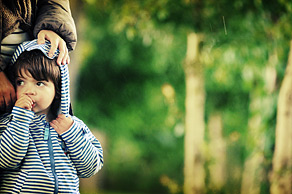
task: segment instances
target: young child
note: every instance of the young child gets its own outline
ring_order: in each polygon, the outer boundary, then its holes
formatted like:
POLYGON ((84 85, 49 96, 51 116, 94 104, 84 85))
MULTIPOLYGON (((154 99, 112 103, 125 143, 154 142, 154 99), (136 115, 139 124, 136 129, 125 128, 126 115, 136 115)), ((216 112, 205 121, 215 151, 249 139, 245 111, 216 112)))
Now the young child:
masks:
POLYGON ((57 60, 58 64, 68 64, 70 60, 68 53, 68 51, 72 51, 76 47, 77 39, 77 35, 75 23, 71 13, 70 4, 69 0, 0 0, 0 78, 0 115, 11 111, 16 99, 15 91, 12 85, 9 81, 7 77, 8 72, 7 67, 11 59, 11 57, 15 49, 20 43, 37 38, 39 44, 43 44, 47 40, 51 42, 51 49, 50 53, 52 53, 58 48, 60 52, 57 60))
POLYGON ((57 65, 56 60, 57 52, 51 60, 47 55, 50 49, 50 44, 48 41, 42 45, 38 45, 37 40, 25 42, 18 47, 14 53, 12 61, 13 78, 15 84, 17 99, 11 113, 0 116, 0 193, 55 193, 79 193, 79 181, 78 177, 89 177, 95 174, 103 165, 103 152, 100 143, 93 135, 88 128, 81 120, 74 116, 69 115, 70 98, 69 93, 69 77, 67 65, 57 65))

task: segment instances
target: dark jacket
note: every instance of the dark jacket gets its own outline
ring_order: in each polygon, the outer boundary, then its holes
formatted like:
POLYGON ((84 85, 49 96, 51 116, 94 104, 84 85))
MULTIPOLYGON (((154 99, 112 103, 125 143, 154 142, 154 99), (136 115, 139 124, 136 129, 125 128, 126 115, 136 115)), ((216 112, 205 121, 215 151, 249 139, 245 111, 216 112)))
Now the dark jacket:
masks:
MULTIPOLYGON (((20 28, 30 33, 33 39, 37 38, 37 34, 43 29, 47 30, 51 30, 57 33, 60 37, 64 39, 70 52, 72 50, 75 48, 77 41, 77 36, 75 24, 70 11, 69 0, 2 0, 0 7, 1 12, 0 17, 0 38, 1 36, 0 46, 3 38, 4 38, 13 32, 18 28, 20 28)), ((0 67, 3 67, 3 61, 0 57, 0 67)))

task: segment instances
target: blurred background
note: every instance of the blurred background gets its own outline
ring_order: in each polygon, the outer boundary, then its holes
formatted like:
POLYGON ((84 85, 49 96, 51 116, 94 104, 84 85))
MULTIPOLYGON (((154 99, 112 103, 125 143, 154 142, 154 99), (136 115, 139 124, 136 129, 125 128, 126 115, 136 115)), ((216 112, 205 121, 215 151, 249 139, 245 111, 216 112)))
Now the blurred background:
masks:
POLYGON ((92 178, 81 180, 81 194, 99 193, 104 194, 134 194, 229 193, 235 194, 260 193, 264 194, 276 193, 270 190, 273 180, 272 172, 275 149, 275 135, 277 120, 277 100, 284 77, 289 55, 292 25, 292 3, 288 0, 217 0, 102 0, 70 0, 71 7, 78 31, 78 42, 76 50, 71 53, 70 72, 74 114, 85 122, 101 142, 104 149, 104 168, 92 178))

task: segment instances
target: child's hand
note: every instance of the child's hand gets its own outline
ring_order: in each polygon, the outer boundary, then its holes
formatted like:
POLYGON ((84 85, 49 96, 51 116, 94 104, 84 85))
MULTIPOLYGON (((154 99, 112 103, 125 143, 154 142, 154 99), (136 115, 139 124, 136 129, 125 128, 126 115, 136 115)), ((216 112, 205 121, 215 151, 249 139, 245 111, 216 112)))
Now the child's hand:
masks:
POLYGON ((21 95, 17 100, 15 104, 15 106, 29 110, 32 110, 33 106, 33 102, 34 103, 32 99, 27 95, 21 95))
POLYGON ((73 121, 71 117, 67 117, 63 114, 59 114, 57 118, 54 120, 50 122, 50 125, 55 129, 58 134, 61 134, 69 129, 73 123, 73 121))
POLYGON ((49 56, 52 57, 54 53, 57 49, 58 48, 60 52, 57 60, 58 65, 64 64, 69 64, 70 62, 70 60, 66 43, 60 36, 53 31, 49 30, 41 30, 38 34, 38 44, 44 44, 46 39, 47 40, 50 41, 51 45, 51 48, 49 52, 49 56))

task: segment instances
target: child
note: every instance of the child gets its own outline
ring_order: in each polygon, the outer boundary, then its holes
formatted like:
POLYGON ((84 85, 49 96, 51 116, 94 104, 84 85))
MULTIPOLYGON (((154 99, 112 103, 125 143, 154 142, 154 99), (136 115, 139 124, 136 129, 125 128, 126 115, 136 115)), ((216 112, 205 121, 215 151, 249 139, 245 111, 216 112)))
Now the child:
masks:
POLYGON ((15 84, 17 96, 17 100, 12 110, 11 114, 5 114, 0 117, 0 193, 71 193, 79 193, 79 181, 78 177, 89 177, 95 174, 103 165, 103 152, 99 141, 95 138, 87 127, 81 120, 74 116, 69 115, 70 98, 69 95, 69 78, 67 65, 58 66, 56 60, 57 52, 53 57, 53 59, 49 59, 47 54, 50 49, 50 44, 47 40, 46 44, 38 45, 37 40, 25 42, 18 47, 13 56, 12 63, 12 69, 14 73, 15 84), (60 110, 62 114, 57 114, 60 110))
POLYGON ((69 63, 68 49, 70 51, 76 47, 77 38, 76 27, 71 12, 69 0, 4 0, 0 0, 0 69, 0 114, 10 112, 16 100, 14 88, 7 78, 8 73, 6 68, 10 61, 13 53, 15 49, 20 43, 37 38, 39 44, 45 43, 45 40, 49 40, 52 44, 50 53, 52 53, 58 48, 60 52, 57 60, 58 64, 62 64, 69 63))

